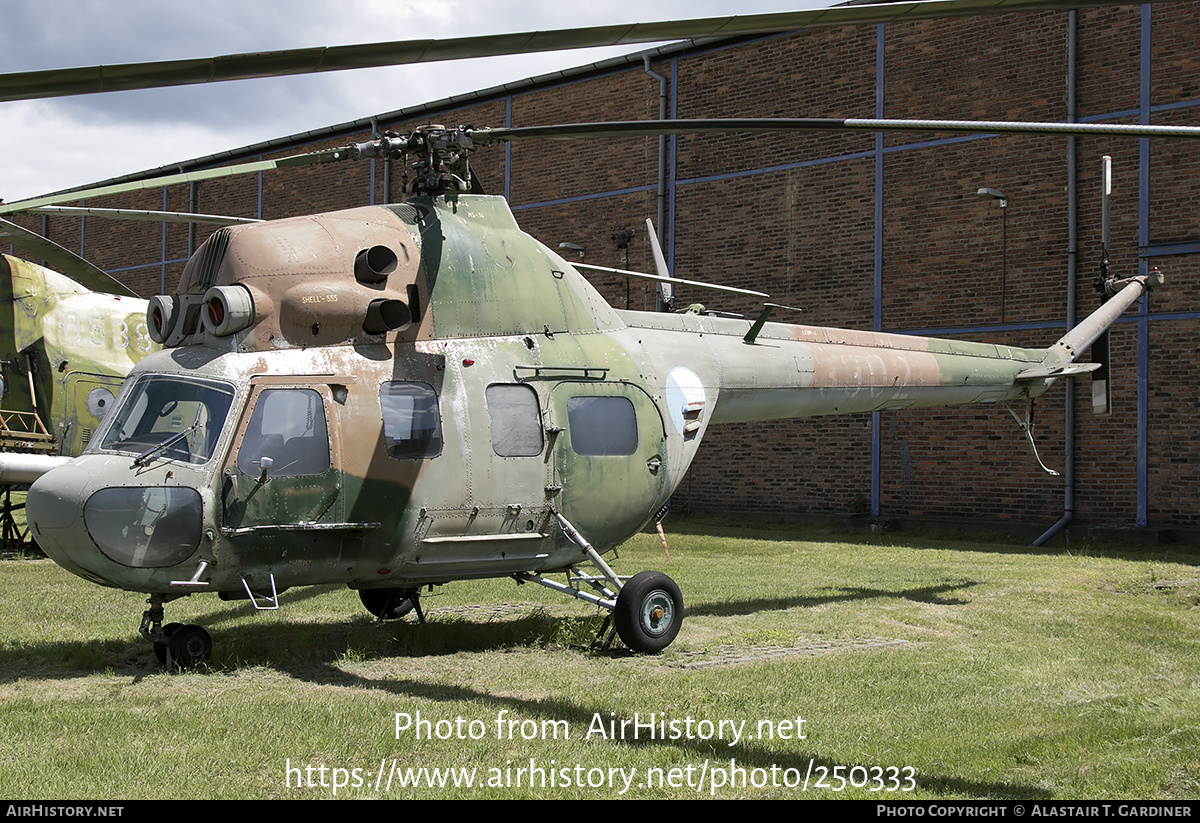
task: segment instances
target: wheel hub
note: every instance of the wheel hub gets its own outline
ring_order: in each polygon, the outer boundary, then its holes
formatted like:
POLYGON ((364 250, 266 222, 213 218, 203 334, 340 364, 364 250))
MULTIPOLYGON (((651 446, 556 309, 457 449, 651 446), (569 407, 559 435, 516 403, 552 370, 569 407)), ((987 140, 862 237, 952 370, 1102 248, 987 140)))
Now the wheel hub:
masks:
POLYGON ((648 594, 643 604, 643 627, 650 634, 656 636, 663 634, 672 624, 672 602, 670 596, 662 590, 656 590, 648 594))

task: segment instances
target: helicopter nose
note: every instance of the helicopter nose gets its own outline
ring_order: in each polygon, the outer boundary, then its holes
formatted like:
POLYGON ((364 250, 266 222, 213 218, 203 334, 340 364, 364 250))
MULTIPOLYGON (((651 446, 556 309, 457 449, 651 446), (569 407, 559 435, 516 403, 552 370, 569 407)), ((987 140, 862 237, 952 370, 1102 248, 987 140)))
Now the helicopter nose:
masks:
POLYGON ((202 504, 200 495, 195 489, 184 487, 111 487, 98 490, 90 496, 84 506, 84 524, 91 539, 105 556, 121 565, 136 568, 164 568, 185 562, 198 549, 202 528, 202 504))
POLYGON ((89 473, 73 465, 67 465, 52 470, 38 478, 29 488, 26 499, 26 512, 32 535, 41 549, 49 556, 61 565, 72 568, 70 547, 77 541, 76 532, 84 531, 79 522, 89 482, 89 473))
POLYGON ((55 469, 37 480, 29 490, 26 508, 38 544, 53 559, 71 570, 83 568, 110 579, 112 569, 96 555, 96 548, 109 561, 130 569, 148 569, 169 567, 186 561, 198 548, 202 531, 202 504, 200 494, 193 488, 145 486, 94 488, 88 472, 73 465, 55 469))
POLYGON ((37 531, 52 531, 72 526, 79 517, 89 480, 89 473, 75 466, 65 465, 44 474, 31 485, 26 498, 26 510, 29 521, 37 531))

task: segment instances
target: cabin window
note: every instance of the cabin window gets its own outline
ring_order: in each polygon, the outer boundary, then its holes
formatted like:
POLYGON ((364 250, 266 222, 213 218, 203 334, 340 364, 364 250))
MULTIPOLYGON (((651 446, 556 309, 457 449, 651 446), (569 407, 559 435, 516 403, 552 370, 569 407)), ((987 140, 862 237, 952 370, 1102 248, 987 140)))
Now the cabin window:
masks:
POLYGON ((436 457, 441 453, 443 443, 437 397, 432 387, 424 383, 391 382, 380 385, 380 395, 385 449, 389 456, 398 459, 422 459, 436 457))
POLYGON ((266 478, 324 474, 330 467, 329 441, 324 407, 321 395, 313 389, 281 388, 261 390, 240 446, 237 463, 239 470, 246 475, 257 477, 263 473, 262 458, 270 458, 271 464, 266 470, 266 478))
POLYGON ((537 393, 531 386, 520 384, 494 384, 486 388, 486 400, 490 422, 491 443, 496 455, 504 457, 524 457, 541 455, 543 448, 543 437, 537 393))
POLYGON ((638 441, 637 423, 633 403, 626 397, 597 397, 585 396, 569 398, 567 403, 568 425, 572 449, 579 455, 630 455, 636 452, 638 441))

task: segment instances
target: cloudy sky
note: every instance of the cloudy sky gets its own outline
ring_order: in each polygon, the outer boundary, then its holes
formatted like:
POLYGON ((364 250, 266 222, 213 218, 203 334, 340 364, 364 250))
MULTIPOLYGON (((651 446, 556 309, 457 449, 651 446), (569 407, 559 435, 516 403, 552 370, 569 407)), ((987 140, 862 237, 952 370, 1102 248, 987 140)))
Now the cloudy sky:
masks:
MULTIPOLYGON (((315 75, 0 104, 0 197, 8 202, 428 101, 648 47, 639 46, 315 75)), ((552 0, 336 0, 193 0, 187 4, 157 0, 52 0, 46 3, 0 0, 0 72, 159 60, 306 47, 539 30, 813 8, 832 4, 824 0, 604 0, 583 4, 552 0)))

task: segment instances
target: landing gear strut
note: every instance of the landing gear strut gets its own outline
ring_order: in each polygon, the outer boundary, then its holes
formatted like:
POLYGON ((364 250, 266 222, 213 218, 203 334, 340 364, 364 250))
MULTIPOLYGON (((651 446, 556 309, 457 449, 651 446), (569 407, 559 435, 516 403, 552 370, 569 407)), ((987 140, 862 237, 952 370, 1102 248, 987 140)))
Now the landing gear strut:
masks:
MULTIPOLYGON (((554 512, 565 533, 582 548, 586 557, 601 572, 600 576, 583 574, 574 566, 569 567, 568 582, 564 584, 533 573, 523 573, 512 576, 519 582, 533 582, 610 610, 617 634, 628 648, 636 652, 657 653, 669 646, 677 636, 682 623, 684 611, 681 593, 676 583, 667 575, 654 571, 645 571, 623 581, 582 536, 560 513, 554 512), (585 583, 597 593, 582 589, 585 583)), ((604 635, 610 622, 606 620, 599 634, 604 635)), ((612 637, 611 632, 601 646, 606 648, 612 637)))
POLYGON ((151 642, 156 659, 169 670, 173 668, 188 669, 193 668, 207 661, 211 655, 212 639, 208 632, 200 626, 175 623, 162 625, 163 605, 167 599, 162 594, 154 594, 149 600, 150 608, 144 612, 139 630, 140 634, 151 642))

